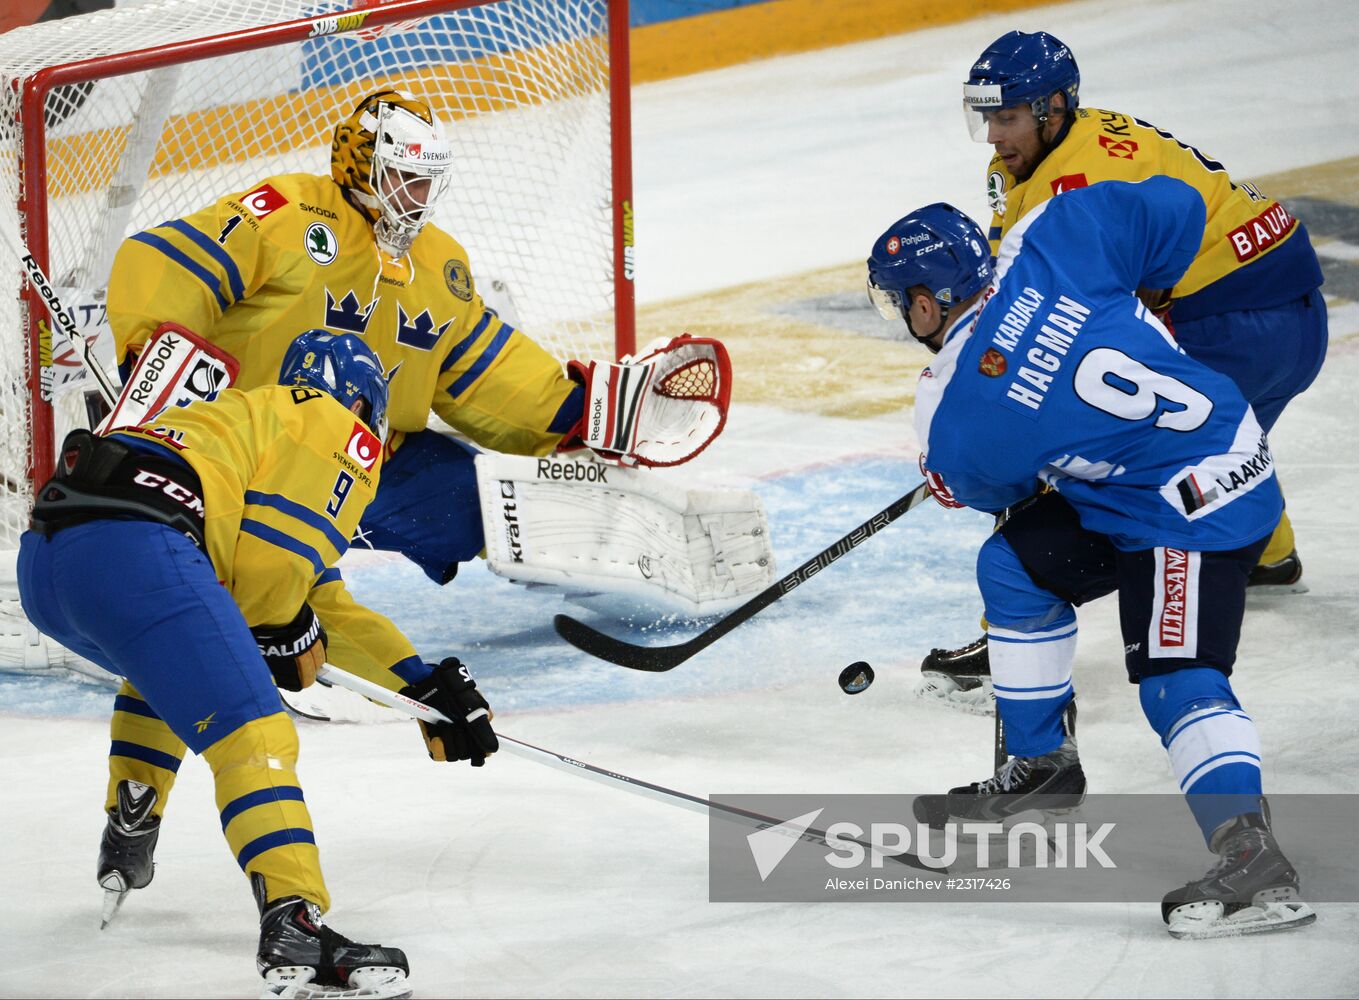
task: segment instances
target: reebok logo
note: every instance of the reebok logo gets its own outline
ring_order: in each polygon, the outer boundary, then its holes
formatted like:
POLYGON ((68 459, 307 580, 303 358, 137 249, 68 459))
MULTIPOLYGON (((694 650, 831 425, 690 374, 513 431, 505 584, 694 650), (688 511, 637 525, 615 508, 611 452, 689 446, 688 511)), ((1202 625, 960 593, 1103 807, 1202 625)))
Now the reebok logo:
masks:
POLYGON ((603 399, 597 396, 592 401, 591 426, 590 439, 594 441, 600 440, 601 436, 601 426, 603 410, 603 399))
POLYGON ((140 378, 129 394, 129 400, 143 406, 150 401, 158 383, 163 376, 166 365, 176 352, 181 340, 173 334, 166 333, 156 340, 155 354, 139 368, 140 378))
POLYGON ((607 483, 607 471, 604 466, 589 462, 562 462, 545 459, 538 459, 536 469, 536 477, 543 480, 593 482, 607 483))

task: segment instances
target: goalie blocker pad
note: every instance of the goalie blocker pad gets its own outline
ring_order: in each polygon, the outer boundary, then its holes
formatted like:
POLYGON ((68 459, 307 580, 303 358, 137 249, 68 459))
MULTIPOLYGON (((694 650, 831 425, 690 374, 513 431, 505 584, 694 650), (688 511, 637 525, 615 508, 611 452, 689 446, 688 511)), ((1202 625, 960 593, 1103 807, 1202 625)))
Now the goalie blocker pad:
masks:
POLYGON ((170 406, 182 406, 198 400, 210 400, 234 383, 240 364, 232 355, 178 324, 164 323, 156 331, 141 352, 111 412, 95 431, 101 435, 118 428, 140 425, 170 406))
POLYGON ((599 462, 483 453, 475 459, 488 566, 497 574, 519 582, 555 586, 579 597, 606 594, 694 616, 722 614, 740 605, 775 581, 776 567, 762 503, 752 491, 686 490, 661 480, 656 474, 599 462))

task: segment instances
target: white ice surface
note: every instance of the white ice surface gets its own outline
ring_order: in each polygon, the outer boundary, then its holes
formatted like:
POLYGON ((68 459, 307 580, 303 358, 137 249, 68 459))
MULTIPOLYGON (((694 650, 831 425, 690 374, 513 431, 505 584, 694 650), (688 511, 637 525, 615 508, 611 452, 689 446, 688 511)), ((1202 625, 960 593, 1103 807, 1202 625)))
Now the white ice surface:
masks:
MULTIPOLYGON (((1359 905, 1322 905, 1316 926, 1293 934, 1193 944, 1169 939, 1154 904, 747 905, 707 903, 706 824, 702 818, 507 757, 480 770, 429 763, 412 724, 303 725, 301 772, 341 932, 406 948, 419 996, 1250 996, 1355 995, 1359 988, 1359 905)), ((918 203, 942 197, 981 214, 978 178, 987 150, 967 143, 958 106, 958 81, 979 48, 1008 27, 1053 27, 1081 58, 1087 103, 1126 109, 1182 133, 1247 176, 1359 153, 1354 102, 1334 99, 1359 47, 1359 22, 1348 3, 1311 0, 1277 8, 1259 0, 1249 6, 1229 2, 1077 3, 640 87, 635 102, 640 292, 649 301, 859 259, 882 226, 918 203)), ((507 734, 687 792, 929 792, 988 772, 991 721, 935 709, 911 698, 919 658, 933 645, 966 641, 977 633, 972 557, 988 519, 924 506, 698 657, 669 674, 642 675, 590 660, 558 641, 548 624, 561 603, 472 569, 441 591, 399 560, 370 556, 345 562, 360 597, 396 618, 431 658, 454 650, 473 664, 507 734), (841 666, 860 658, 878 668, 873 689, 849 699, 834 684, 841 666)), ((206 766, 185 762, 159 846, 157 876, 101 934, 93 872, 107 755, 108 688, 68 680, 0 675, 0 776, 8 793, 0 818, 0 951, 6 996, 242 997, 256 990, 254 905, 223 843, 206 766)), ((1268 791, 1359 792, 1353 701, 1359 536, 1348 501, 1359 489, 1352 387, 1359 382, 1359 321, 1347 310, 1333 321, 1331 355, 1317 385, 1289 409, 1274 436, 1311 593, 1251 602, 1234 686, 1262 733, 1268 791)), ((770 408, 736 407, 723 438, 700 462, 700 478, 756 486, 764 498, 785 572, 915 483, 909 413, 862 421, 796 418, 770 408)), ((1076 680, 1082 704, 1082 757, 1094 790, 1173 791, 1165 757, 1124 679, 1114 604, 1083 608, 1076 680)), ((677 623, 632 635, 663 643, 692 634, 677 623)), ((1211 859, 1189 843, 1181 878, 1197 874, 1211 859)))

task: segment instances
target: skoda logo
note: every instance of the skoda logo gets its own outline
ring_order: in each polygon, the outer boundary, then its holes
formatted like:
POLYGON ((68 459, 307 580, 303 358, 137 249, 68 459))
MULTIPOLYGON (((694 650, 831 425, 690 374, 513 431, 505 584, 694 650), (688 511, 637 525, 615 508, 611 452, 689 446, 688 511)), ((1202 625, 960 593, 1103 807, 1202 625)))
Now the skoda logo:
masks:
POLYGON ((338 254, 338 242, 332 230, 325 223, 315 222, 308 226, 304 238, 304 244, 306 251, 313 261, 322 266, 330 264, 338 254))

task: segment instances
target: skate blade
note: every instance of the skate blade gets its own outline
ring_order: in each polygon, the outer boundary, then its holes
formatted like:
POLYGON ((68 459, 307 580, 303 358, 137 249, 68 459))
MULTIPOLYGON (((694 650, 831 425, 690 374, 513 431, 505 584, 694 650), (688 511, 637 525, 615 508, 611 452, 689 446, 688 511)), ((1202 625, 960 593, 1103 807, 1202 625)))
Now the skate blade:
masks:
POLYGON ((1224 917, 1222 902, 1215 900, 1186 904, 1171 912, 1168 930, 1172 937, 1182 940, 1201 940, 1289 930, 1315 923, 1316 914, 1309 904, 1298 898, 1292 889, 1272 893, 1268 891, 1257 894, 1255 904, 1224 917))
POLYGON ((990 716, 994 714, 994 691, 990 679, 983 679, 979 685, 970 689, 965 689, 954 679, 947 675, 935 673, 925 673, 915 690, 916 698, 938 704, 951 709, 977 715, 990 716))
POLYGON ((131 890, 127 888, 120 873, 114 872, 106 876, 100 883, 104 890, 104 898, 102 906, 100 930, 107 928, 125 901, 131 890))
POLYGON ((316 971, 310 966, 287 966, 271 969, 264 974, 265 988, 259 1000, 377 1000, 405 1000, 412 996, 412 989, 403 970, 392 967, 371 967, 357 970, 350 974, 348 987, 331 986, 312 983, 316 971))

